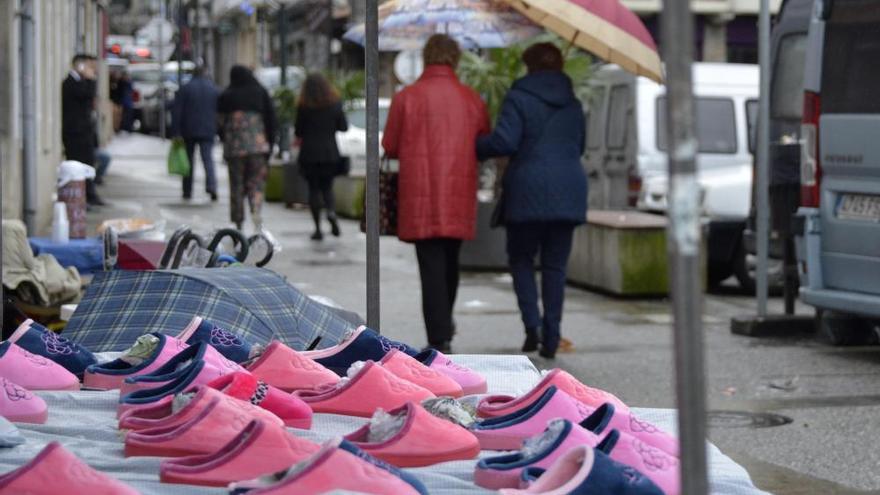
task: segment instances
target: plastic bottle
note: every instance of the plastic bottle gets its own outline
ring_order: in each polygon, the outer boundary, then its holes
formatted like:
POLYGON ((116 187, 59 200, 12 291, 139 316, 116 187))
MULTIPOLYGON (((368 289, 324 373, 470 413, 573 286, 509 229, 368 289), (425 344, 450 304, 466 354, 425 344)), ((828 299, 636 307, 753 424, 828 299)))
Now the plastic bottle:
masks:
POLYGON ((55 202, 54 204, 52 228, 52 243, 65 244, 69 241, 69 224, 67 212, 67 205, 63 202, 55 202))

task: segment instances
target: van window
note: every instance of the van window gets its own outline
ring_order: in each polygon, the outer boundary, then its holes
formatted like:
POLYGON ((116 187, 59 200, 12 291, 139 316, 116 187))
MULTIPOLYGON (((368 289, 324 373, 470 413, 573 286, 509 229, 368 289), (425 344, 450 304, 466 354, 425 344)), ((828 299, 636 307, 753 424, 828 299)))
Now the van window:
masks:
POLYGON ((859 0, 835 1, 825 28, 821 88, 821 109, 823 113, 880 113, 880 99, 877 94, 880 83, 880 39, 877 35, 877 27, 880 22, 880 12, 875 1, 859 0))
POLYGON ((606 87, 600 86, 595 88, 590 99, 587 115, 587 149, 597 149, 601 146, 603 108, 605 101, 606 87))
POLYGON ((758 119, 759 104, 759 100, 755 99, 750 99, 746 101, 745 106, 747 122, 748 144, 749 152, 754 154, 756 150, 756 135, 758 119))
MULTIPOLYGON (((735 108, 733 100, 728 98, 695 98, 696 112, 696 131, 698 142, 698 152, 703 153, 734 154, 737 150, 735 108)), ((667 100, 665 96, 657 97, 656 108, 657 148, 662 151, 667 151, 666 134, 666 116, 667 100)))
POLYGON ((803 87, 807 40, 806 33, 795 33, 783 37, 780 42, 772 74, 771 102, 770 104, 771 118, 800 120, 802 116, 803 104, 803 87))
POLYGON ((623 148, 626 142, 626 128, 628 116, 629 104, 629 88, 624 85, 618 85, 611 88, 610 98, 608 109, 606 133, 606 146, 610 149, 618 149, 623 148))

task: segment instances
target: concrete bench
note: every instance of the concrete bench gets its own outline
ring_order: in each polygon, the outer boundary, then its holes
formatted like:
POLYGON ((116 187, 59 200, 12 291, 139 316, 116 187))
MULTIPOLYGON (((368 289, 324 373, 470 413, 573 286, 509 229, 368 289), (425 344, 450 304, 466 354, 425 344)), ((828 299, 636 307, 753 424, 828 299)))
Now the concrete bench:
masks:
POLYGON ((587 224, 578 227, 575 231, 568 271, 569 280, 574 283, 618 295, 628 296, 665 295, 669 293, 669 270, 666 246, 666 217, 634 211, 592 210, 587 213, 587 224))

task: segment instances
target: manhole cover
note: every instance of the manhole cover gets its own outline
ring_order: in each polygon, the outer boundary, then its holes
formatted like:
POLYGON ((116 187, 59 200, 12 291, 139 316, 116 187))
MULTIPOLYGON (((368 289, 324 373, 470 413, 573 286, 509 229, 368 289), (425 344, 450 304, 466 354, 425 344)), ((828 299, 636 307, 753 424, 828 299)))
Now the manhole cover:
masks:
POLYGON ((711 411, 707 414, 709 426, 719 428, 763 428, 780 426, 792 423, 793 419, 789 417, 777 414, 769 413, 755 413, 740 411, 711 411))

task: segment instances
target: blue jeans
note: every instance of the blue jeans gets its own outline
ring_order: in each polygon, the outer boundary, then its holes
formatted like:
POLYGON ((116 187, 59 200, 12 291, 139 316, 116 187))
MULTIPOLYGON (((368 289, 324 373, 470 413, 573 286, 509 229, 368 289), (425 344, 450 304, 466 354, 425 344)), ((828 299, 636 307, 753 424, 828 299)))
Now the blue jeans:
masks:
POLYGON ((511 272, 523 323, 526 329, 540 328, 543 345, 548 351, 555 352, 559 344, 568 258, 570 254, 574 225, 569 223, 548 223, 526 223, 506 225, 508 262, 511 272), (538 305, 538 290, 535 278, 535 257, 540 255, 541 287, 541 297, 544 314, 542 318, 538 305))
POLYGON ((199 146, 199 153, 205 169, 206 181, 206 193, 217 193, 217 183, 212 154, 214 139, 207 139, 199 138, 197 139, 185 139, 185 146, 191 169, 190 176, 183 176, 183 195, 186 197, 192 197, 193 180, 195 169, 194 157, 196 144, 199 146))

